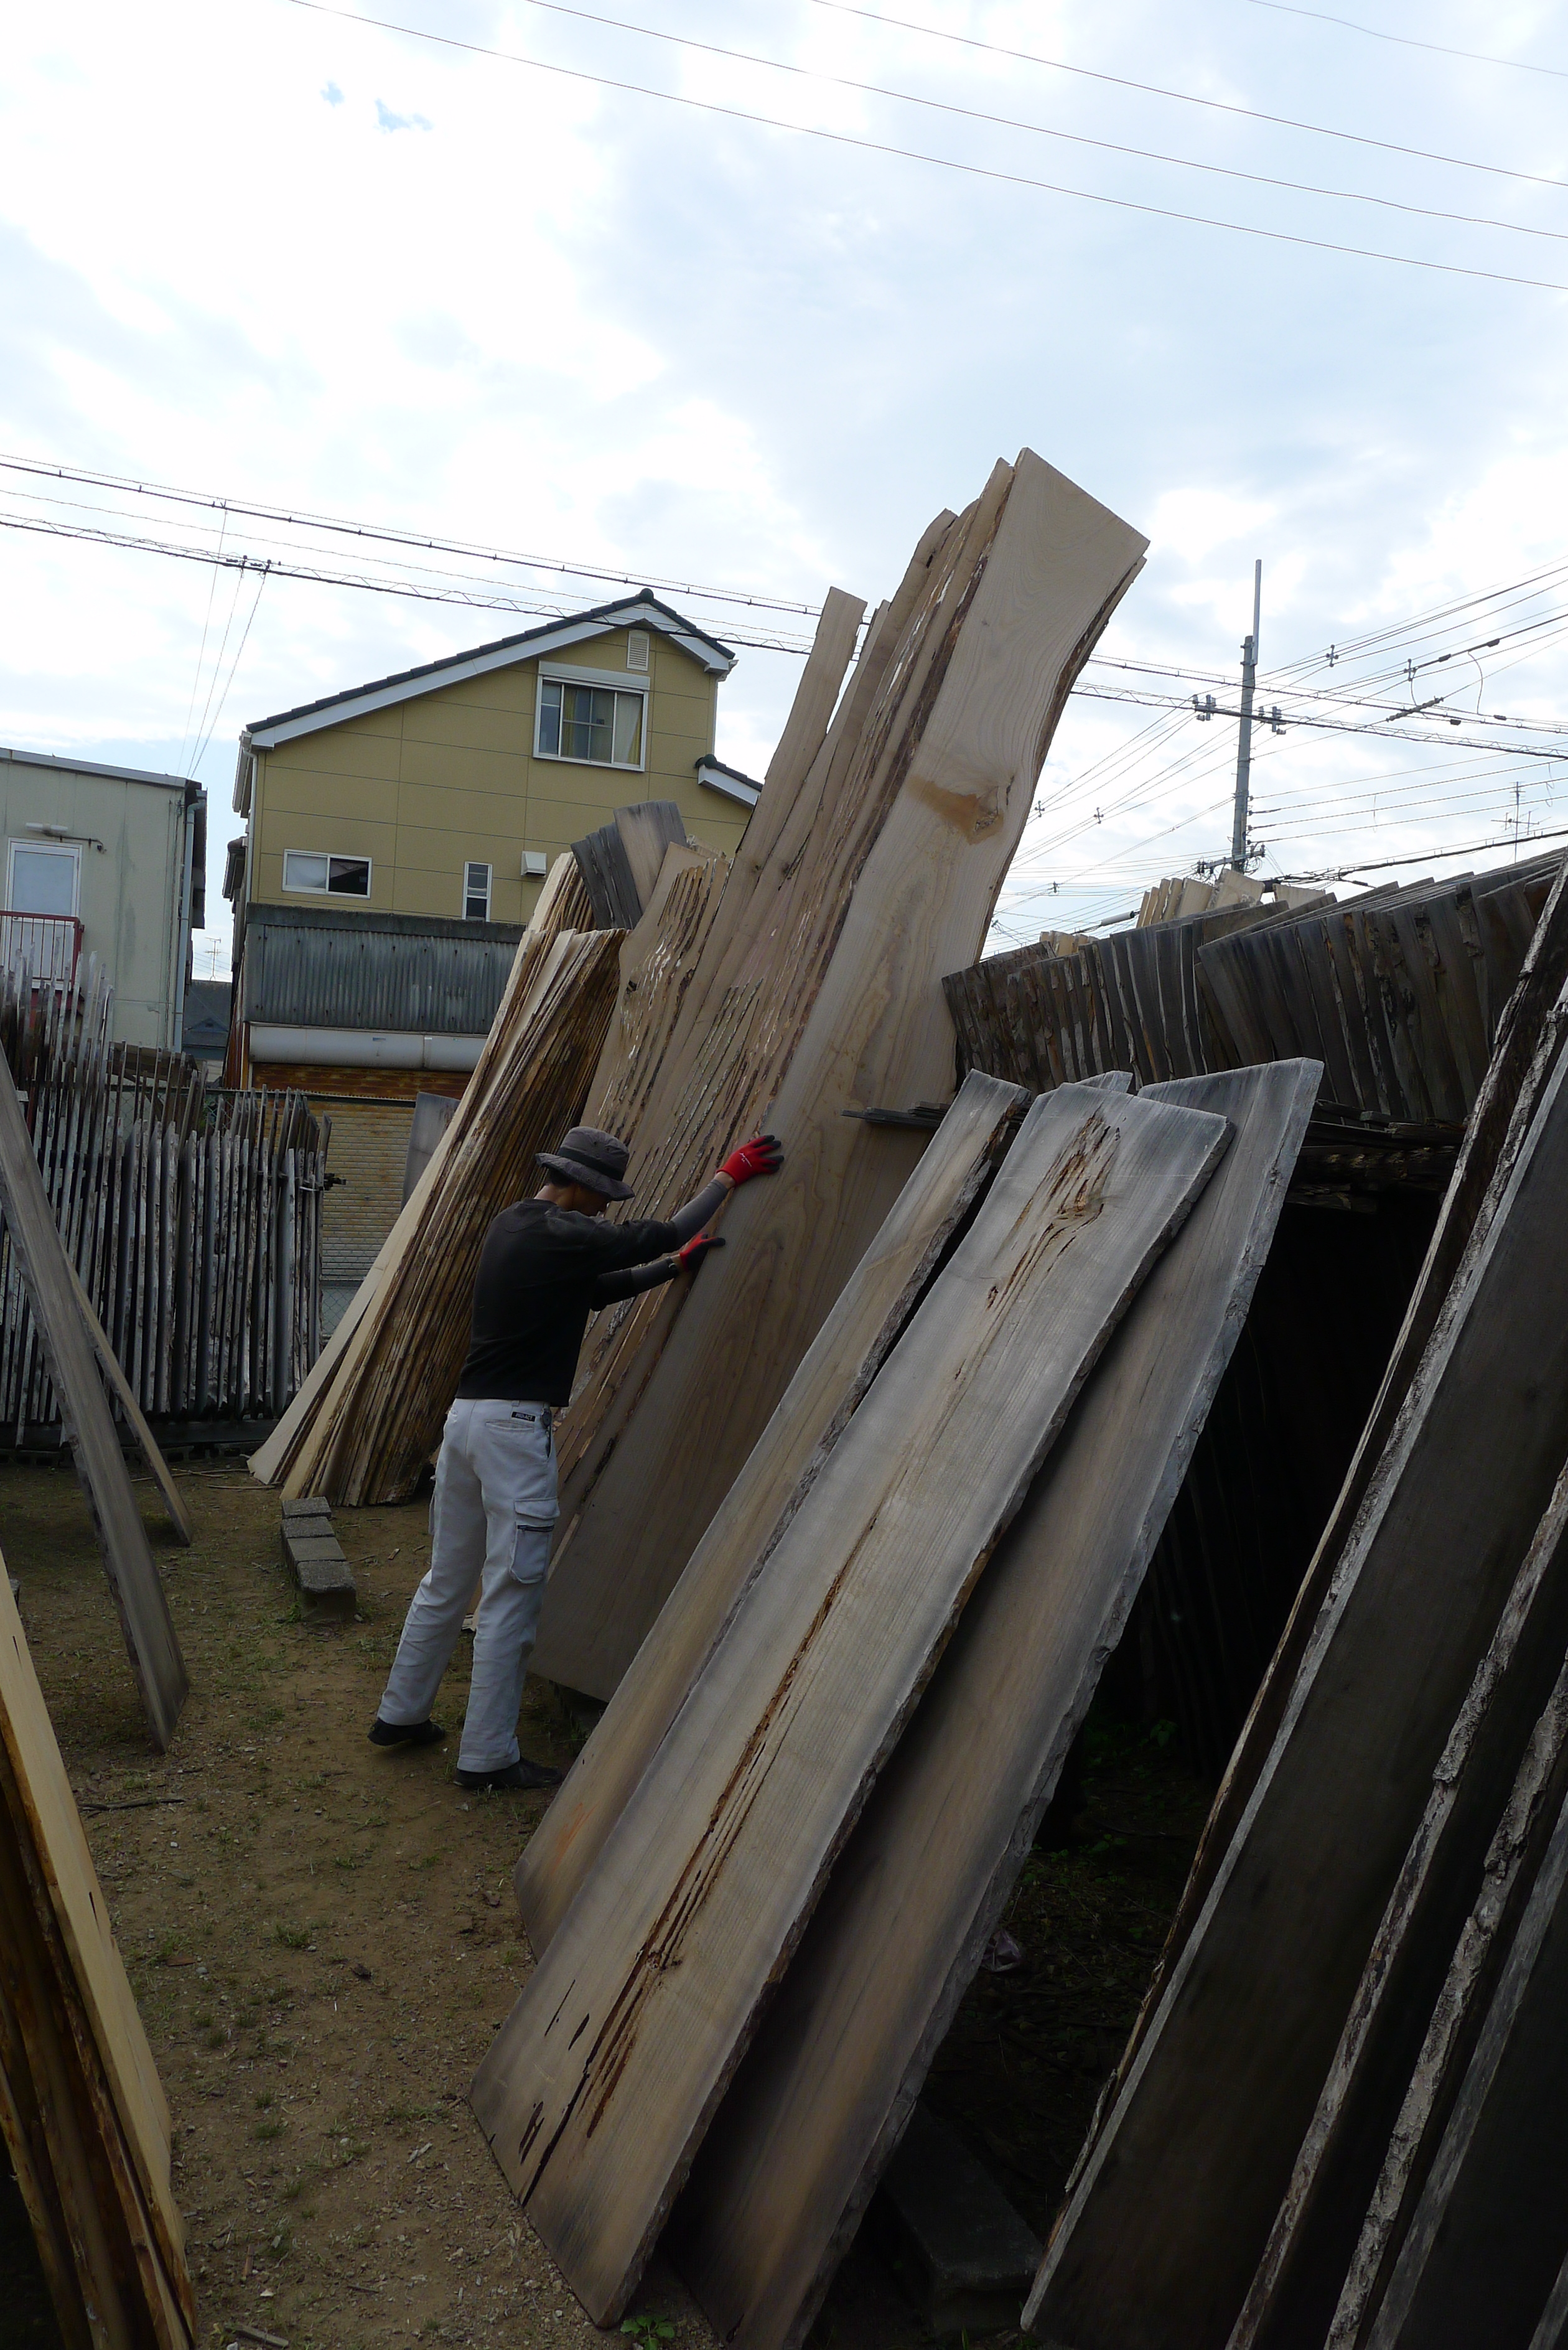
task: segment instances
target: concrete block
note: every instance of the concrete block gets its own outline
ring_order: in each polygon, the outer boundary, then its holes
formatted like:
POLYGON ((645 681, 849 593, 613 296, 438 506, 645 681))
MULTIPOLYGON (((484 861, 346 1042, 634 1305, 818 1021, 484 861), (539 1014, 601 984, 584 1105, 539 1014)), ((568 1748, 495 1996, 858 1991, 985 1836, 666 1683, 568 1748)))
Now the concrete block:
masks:
POLYGON ((1044 2248, 968 2147, 919 2103, 868 2212, 871 2235, 900 2284, 938 2335, 976 2334, 1016 2328, 1044 2248))
POLYGON ((321 1494, 284 1501, 282 1504, 282 1516, 285 1523, 296 1523, 308 1520, 323 1520, 330 1522, 331 1505, 328 1499, 321 1494))
POLYGON ((353 1615, 357 1606, 357 1588, 349 1563, 334 1535, 315 1530, 330 1521, 306 1520, 299 1529, 286 1522, 280 1530, 283 1558, 312 1612, 353 1615))

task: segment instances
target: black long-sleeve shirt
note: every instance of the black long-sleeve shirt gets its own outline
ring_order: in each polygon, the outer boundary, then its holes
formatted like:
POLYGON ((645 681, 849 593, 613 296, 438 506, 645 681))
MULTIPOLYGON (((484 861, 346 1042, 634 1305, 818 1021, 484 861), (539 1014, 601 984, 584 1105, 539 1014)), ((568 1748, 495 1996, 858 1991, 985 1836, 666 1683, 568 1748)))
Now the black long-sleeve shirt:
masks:
POLYGON ((474 1290, 470 1350, 456 1390, 459 1399, 567 1403, 588 1315, 598 1307, 673 1276, 676 1265, 654 1266, 702 1228, 726 1194, 727 1186, 712 1181, 671 1219, 613 1222, 572 1212, 544 1200, 518 1201, 493 1219, 483 1245, 474 1290))

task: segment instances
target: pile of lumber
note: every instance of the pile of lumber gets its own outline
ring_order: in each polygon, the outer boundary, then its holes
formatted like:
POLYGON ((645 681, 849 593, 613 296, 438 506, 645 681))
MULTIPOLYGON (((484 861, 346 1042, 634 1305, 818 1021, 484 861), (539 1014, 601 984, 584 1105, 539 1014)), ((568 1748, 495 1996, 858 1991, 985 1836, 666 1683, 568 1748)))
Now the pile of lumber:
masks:
POLYGON ((66 2350, 190 2350, 197 2335, 194 2299, 183 2248, 183 2225, 171 2189, 171 2116, 113 1935, 78 1811, 34 1671, 6 1575, 0 1561, 0 2133, 30 2221, 66 2350))
POLYGON ((1568 1866, 1568 894, 1558 879, 1503 1022, 1421 1280, 1361 1448, 1228 1774, 1149 1996, 1080 2160, 1026 2314, 1032 2326, 1074 2350, 1226 2350, 1331 2344, 1338 2350, 1454 2350, 1475 2344, 1548 2350, 1568 2329, 1568 2054, 1562 2030, 1568 1866))
POLYGON ((1044 942, 1002 953, 947 977, 961 1062, 1041 1089, 1106 1068, 1131 1067, 1143 1083, 1303 1055, 1324 1063, 1324 1100, 1345 1116, 1417 1124, 1462 1124, 1476 1099, 1503 1008, 1512 991, 1562 857, 1555 855, 1478 874, 1369 889, 1351 902, 1252 900, 1206 884, 1164 885, 1152 919, 1058 955, 1044 942))
POLYGON ((473 2083, 472 2103, 500 2164, 596 2321, 619 2314, 659 2233, 719 2335, 753 2350, 799 2344, 909 2117, 933 2054, 996 1926, 1152 1552, 1245 1315, 1322 1072, 1300 1062, 1130 1093, 1126 1074, 1038 1097, 971 1073, 845 1285, 518 1867, 518 1893, 538 1965, 473 2083))
MULTIPOLYGON (((320 1211, 327 1132, 299 1092, 208 1093, 202 1065, 188 1055, 110 1043, 111 993, 93 956, 69 982, 38 988, 17 964, 0 969, 0 1049, 24 1104, 27 1130, 57 1229, 141 1410, 158 1419, 275 1417, 296 1390, 319 1347, 320 1211)), ((0 1255, 0 1426, 16 1444, 48 1442, 61 1418, 44 1345, 10 1250, 0 1255)))
POLYGON ((470 1083, 369 1273, 288 1413, 250 1463, 261 1482, 281 1483, 287 1498, 321 1494, 334 1503, 387 1503, 410 1497, 437 1443, 469 1344, 469 1307, 485 1229, 500 1209, 535 1187, 535 1159, 576 1119, 615 1006, 620 931, 577 931, 561 924, 583 901, 576 865, 559 859, 521 942, 502 1002, 470 1083))
POLYGON ((601 1699, 613 1691, 907 1178, 927 1133, 843 1114, 948 1099, 952 1087, 952 1029, 940 987, 943 974, 978 952, 1066 693, 1142 560, 1144 540, 1031 452, 997 468, 974 504, 929 526, 893 598, 872 616, 846 683, 862 607, 836 591, 827 598, 794 706, 733 865, 690 868, 666 899, 672 951, 657 920, 637 946, 649 999, 630 1045, 619 1023, 590 1098, 598 1123, 627 1110, 634 1215, 665 1214, 696 1191, 728 1149, 764 1123, 785 1138, 784 1173, 739 1192, 724 1210, 728 1249, 687 1283, 601 1315, 586 1350, 580 1388, 558 1430, 563 1524, 535 1662, 543 1674, 601 1699))

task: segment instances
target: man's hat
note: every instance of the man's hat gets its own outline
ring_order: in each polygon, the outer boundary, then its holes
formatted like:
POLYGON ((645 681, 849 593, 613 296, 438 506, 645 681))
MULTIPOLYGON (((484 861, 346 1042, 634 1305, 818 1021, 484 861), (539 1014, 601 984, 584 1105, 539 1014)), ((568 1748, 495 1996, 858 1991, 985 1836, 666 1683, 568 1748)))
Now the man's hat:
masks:
POLYGON ((627 1145, 610 1133, 585 1127, 573 1127, 555 1152, 537 1154, 538 1163, 564 1182, 579 1184, 607 1198, 619 1200, 633 1198, 633 1190, 623 1180, 629 1155, 627 1145))

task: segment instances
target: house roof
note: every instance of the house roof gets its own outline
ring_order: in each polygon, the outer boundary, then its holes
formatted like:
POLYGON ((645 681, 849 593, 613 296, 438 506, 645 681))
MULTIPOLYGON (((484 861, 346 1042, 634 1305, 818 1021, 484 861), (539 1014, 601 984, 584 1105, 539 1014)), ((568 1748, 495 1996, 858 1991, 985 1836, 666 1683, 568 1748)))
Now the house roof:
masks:
POLYGON ((202 786, 191 779, 155 771, 146 771, 64 755, 47 754, 0 745, 0 761, 52 770, 120 780, 178 791, 193 798, 205 795, 202 786))
POLYGON ((504 667, 559 651, 624 627, 642 627, 664 636, 697 660, 710 674, 725 677, 735 663, 737 653, 676 612, 646 588, 620 599, 255 722, 245 727, 243 741, 253 749, 263 749, 504 667))

